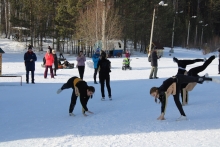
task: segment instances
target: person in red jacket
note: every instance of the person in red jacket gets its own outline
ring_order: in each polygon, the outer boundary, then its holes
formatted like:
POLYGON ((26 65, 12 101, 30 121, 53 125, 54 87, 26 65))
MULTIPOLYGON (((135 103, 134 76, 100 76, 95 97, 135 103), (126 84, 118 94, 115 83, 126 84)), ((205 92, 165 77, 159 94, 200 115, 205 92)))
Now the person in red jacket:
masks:
POLYGON ((48 49, 46 54, 45 55, 45 61, 46 59, 45 67, 44 78, 46 79, 47 78, 48 68, 50 69, 51 78, 54 78, 52 67, 52 66, 54 63, 54 58, 52 53, 50 53, 50 49, 48 49))
POLYGON ((130 58, 130 54, 128 50, 126 50, 125 57, 129 59, 130 58))

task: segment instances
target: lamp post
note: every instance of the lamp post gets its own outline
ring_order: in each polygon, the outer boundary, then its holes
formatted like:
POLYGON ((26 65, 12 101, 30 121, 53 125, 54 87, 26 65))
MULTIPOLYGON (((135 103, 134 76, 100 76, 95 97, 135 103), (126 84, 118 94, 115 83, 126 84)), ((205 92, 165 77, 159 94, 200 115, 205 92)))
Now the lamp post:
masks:
POLYGON ((201 36, 201 40, 200 47, 201 45, 200 49, 202 47, 203 41, 203 27, 205 27, 209 25, 207 24, 203 25, 202 26, 202 31, 201 36))
POLYGON ((176 14, 181 13, 183 13, 183 11, 179 11, 181 12, 176 12, 174 16, 173 26, 172 33, 172 41, 170 53, 174 53, 173 46, 174 41, 174 37, 175 25, 175 20, 176 14))
POLYGON ((105 17, 106 9, 105 5, 106 7, 105 0, 101 0, 99 1, 103 2, 103 7, 102 20, 102 50, 106 50, 105 43, 105 17))
POLYGON ((160 3, 154 6, 153 15, 152 23, 151 32, 150 40, 149 51, 151 51, 152 40, 153 34, 154 24, 155 12, 155 8, 159 6, 168 6, 168 4, 165 4, 164 1, 161 1, 160 3))
MULTIPOLYGON (((189 18, 188 28, 187 41, 187 49, 188 47, 189 39, 190 27, 190 20, 189 18)), ((198 16, 193 16, 190 18, 196 18, 198 16)))

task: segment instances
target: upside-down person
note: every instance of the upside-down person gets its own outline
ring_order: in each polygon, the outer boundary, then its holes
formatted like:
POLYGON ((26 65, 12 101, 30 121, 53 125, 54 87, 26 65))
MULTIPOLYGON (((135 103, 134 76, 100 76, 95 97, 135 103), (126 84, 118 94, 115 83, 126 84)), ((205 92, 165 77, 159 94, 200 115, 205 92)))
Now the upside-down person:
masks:
POLYGON ((82 106, 82 112, 84 116, 87 116, 86 112, 92 114, 94 113, 90 111, 89 111, 87 107, 87 103, 90 97, 91 99, 94 92, 95 92, 95 88, 92 86, 88 86, 86 82, 81 79, 77 77, 72 77, 66 82, 68 83, 63 84, 63 86, 59 89, 57 90, 57 94, 59 94, 62 90, 72 88, 73 90, 71 98, 71 102, 69 108, 69 114, 70 116, 74 116, 74 114, 72 113, 76 103, 78 95, 80 97, 80 101, 82 106))
POLYGON ((157 99, 159 99, 161 104, 161 115, 156 119, 161 120, 165 120, 165 117, 164 117, 167 105, 168 97, 171 95, 173 95, 175 103, 181 115, 177 120, 177 121, 182 120, 186 120, 187 118, 180 102, 179 97, 179 93, 181 89, 181 85, 184 83, 189 83, 196 82, 201 84, 205 81, 212 81, 212 78, 204 77, 206 76, 200 77, 187 76, 183 75, 176 75, 176 76, 169 78, 163 82, 163 84, 159 87, 152 87, 150 90, 150 95, 155 98, 155 102, 157 102, 157 99))
MULTIPOLYGON (((204 63, 203 64, 203 65, 192 68, 187 72, 185 68, 186 68, 187 65, 192 64, 197 62, 201 62, 205 60, 203 59, 187 60, 178 60, 178 59, 174 57, 173 59, 178 65, 178 70, 177 75, 179 74, 193 76, 198 76, 198 72, 199 73, 205 70, 210 63, 215 59, 215 56, 211 56, 207 61, 206 59, 204 63)), ((189 98, 188 91, 192 91, 195 86, 196 86, 196 82, 192 82, 194 83, 186 83, 182 84, 181 88, 182 104, 183 106, 187 104, 188 104, 189 98)))

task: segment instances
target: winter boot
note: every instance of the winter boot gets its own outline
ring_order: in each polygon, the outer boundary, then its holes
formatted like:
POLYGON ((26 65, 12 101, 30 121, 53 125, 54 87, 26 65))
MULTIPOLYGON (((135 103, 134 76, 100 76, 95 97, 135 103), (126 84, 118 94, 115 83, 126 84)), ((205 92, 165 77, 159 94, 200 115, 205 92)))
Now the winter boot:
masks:
POLYGON ((178 121, 187 120, 187 117, 182 115, 180 117, 175 120, 178 121))
POLYGON ((69 116, 76 116, 72 113, 69 113, 69 116))

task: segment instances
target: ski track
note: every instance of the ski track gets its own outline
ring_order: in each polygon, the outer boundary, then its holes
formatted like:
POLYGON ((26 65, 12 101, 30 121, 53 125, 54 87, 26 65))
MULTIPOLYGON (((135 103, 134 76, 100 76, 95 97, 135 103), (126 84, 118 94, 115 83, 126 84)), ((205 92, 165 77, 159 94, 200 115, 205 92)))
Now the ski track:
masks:
MULTIPOLYGON (((173 97, 169 97, 168 104, 166 112, 165 121, 157 121, 156 119, 160 114, 160 104, 156 104, 153 99, 149 94, 149 89, 153 86, 160 86, 164 79, 176 74, 177 70, 177 66, 169 55, 169 48, 165 48, 164 56, 158 62, 159 66, 158 73, 159 80, 148 80, 151 67, 145 55, 138 53, 132 56, 131 66, 133 70, 121 71, 123 58, 111 58, 112 68, 111 76, 112 100, 101 101, 100 84, 93 85, 93 75, 94 70, 91 58, 87 58, 84 79, 88 81, 88 85, 92 85, 96 88, 95 96, 88 103, 88 108, 95 114, 84 117, 81 113, 81 105, 78 98, 74 113, 76 116, 72 117, 68 116, 68 111, 72 89, 62 91, 59 95, 55 94, 57 89, 72 76, 78 76, 78 71, 76 68, 72 69, 58 69, 56 79, 51 79, 48 73, 48 79, 43 79, 44 68, 41 67, 44 52, 36 52, 37 58, 35 76, 36 85, 30 84, 25 84, 25 69, 23 60, 23 56, 26 50, 24 44, 11 41, 7 39, 0 39, 0 47, 6 52, 3 56, 3 74, 15 74, 22 75, 23 81, 23 86, 20 86, 20 78, 0 78, 0 147, 34 147, 42 146, 65 147, 98 147, 168 147, 176 146, 193 147, 218 147, 220 143, 220 119, 219 114, 220 110, 219 87, 220 85, 212 82, 197 85, 193 91, 189 93, 189 105, 184 106, 184 110, 188 117, 188 121, 174 121, 180 115, 173 101, 173 97)), ((180 48, 175 48, 174 56, 181 59, 206 58, 217 53, 214 53, 204 56, 201 51, 195 50, 192 51, 180 48)), ((210 76, 220 79, 218 74, 218 59, 215 59, 207 69, 199 75, 203 75, 208 72, 210 76)), ((72 63, 76 63, 76 56, 63 55, 72 63)), ((197 63, 187 67, 187 69, 201 65, 201 63, 197 63)))

